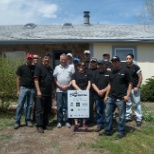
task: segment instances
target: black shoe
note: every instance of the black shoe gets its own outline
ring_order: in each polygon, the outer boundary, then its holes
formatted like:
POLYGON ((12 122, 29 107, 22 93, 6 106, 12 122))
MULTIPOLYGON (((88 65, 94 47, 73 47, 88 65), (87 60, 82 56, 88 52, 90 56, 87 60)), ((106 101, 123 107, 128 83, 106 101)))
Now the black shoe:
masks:
POLYGON ((131 122, 132 121, 131 117, 130 119, 126 119, 126 122, 131 122))
POLYGON ((112 136, 112 134, 108 132, 104 131, 104 132, 99 133, 99 136, 112 136))
POLYGON ((42 127, 37 127, 37 132, 40 133, 44 133, 44 131, 42 127))
POLYGON ((52 127, 48 126, 44 127, 45 130, 52 130, 52 127))
POLYGON ((100 127, 97 127, 95 131, 96 132, 98 132, 102 130, 104 128, 100 127))
POLYGON ((18 129, 20 126, 20 124, 19 123, 15 123, 14 128, 14 129, 18 129))
POLYGON ((114 138, 117 140, 118 140, 124 137, 126 135, 122 134, 116 134, 118 135, 114 138))
POLYGON ((137 121, 136 124, 139 128, 142 124, 142 121, 137 121))

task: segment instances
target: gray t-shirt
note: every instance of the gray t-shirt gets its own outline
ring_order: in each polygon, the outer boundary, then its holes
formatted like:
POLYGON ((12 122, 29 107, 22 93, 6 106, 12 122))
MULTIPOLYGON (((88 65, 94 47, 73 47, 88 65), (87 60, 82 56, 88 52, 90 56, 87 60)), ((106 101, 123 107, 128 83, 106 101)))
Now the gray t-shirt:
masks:
MULTIPOLYGON (((61 64, 57 66, 56 66, 53 73, 53 76, 57 79, 58 83, 65 86, 69 84, 71 80, 72 74, 75 72, 74 67, 70 66, 72 65, 66 65, 64 68, 61 64)), ((56 89, 56 92, 65 92, 63 91, 62 91, 58 86, 56 89)))

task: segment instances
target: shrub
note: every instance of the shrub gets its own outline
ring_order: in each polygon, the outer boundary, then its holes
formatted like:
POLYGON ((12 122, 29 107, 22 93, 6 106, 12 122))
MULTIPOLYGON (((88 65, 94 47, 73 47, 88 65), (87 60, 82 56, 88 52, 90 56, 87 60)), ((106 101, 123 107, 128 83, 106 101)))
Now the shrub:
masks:
POLYGON ((146 79, 146 83, 141 86, 141 100, 144 101, 150 101, 150 102, 154 101, 154 76, 153 76, 150 78, 146 79))
MULTIPOLYGON (((8 58, 4 58, 0 57, 0 98, 2 102, 1 101, 2 105, 2 109, 4 105, 4 101, 9 99, 9 98, 11 99, 16 97, 16 72, 17 68, 21 63, 21 59, 17 59, 13 58, 14 59, 8 58)), ((25 60, 22 60, 22 64, 24 61, 25 60)))

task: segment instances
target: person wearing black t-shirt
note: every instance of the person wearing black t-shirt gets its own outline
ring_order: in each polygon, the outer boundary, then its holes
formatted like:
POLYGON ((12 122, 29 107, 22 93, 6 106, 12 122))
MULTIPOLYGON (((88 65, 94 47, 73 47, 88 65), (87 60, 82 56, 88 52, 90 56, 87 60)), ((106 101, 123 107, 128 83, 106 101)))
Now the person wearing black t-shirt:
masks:
MULTIPOLYGON (((94 57, 93 57, 90 59, 89 68, 87 71, 91 79, 91 81, 92 81, 94 77, 96 72, 97 72, 98 68, 97 70, 97 59, 94 57)), ((90 118, 89 116, 88 122, 93 122, 94 113, 95 109, 95 100, 93 96, 94 96, 94 91, 93 87, 91 87, 90 92, 90 118)))
POLYGON ((126 117, 125 119, 126 109, 126 103, 129 99, 132 87, 132 80, 131 76, 129 72, 126 68, 121 67, 121 64, 120 59, 118 56, 114 56, 111 60, 112 61, 113 69, 110 76, 110 82, 105 96, 104 101, 106 103, 105 116, 105 123, 104 132, 103 132, 98 135, 102 135, 111 136, 112 134, 112 127, 113 117, 113 113, 116 107, 118 108, 119 118, 118 125, 117 127, 118 133, 116 137, 116 139, 120 139, 125 136, 125 125, 126 117))
MULTIPOLYGON (((75 72, 72 76, 72 85, 75 90, 90 90, 91 85, 91 81, 89 76, 87 72, 85 70, 85 64, 84 62, 80 62, 78 65, 78 71, 75 72)), ((88 128, 86 124, 86 119, 83 119, 83 130, 87 131, 88 128)), ((75 121, 74 130, 72 131, 77 131, 78 129, 78 121, 76 118, 75 121)))
POLYGON ((133 81, 133 88, 131 92, 130 98, 126 105, 126 121, 131 121, 132 119, 131 115, 132 113, 132 103, 134 103, 134 110, 136 117, 136 122, 137 126, 141 126, 142 122, 142 112, 141 108, 140 91, 140 86, 142 82, 142 74, 141 70, 139 66, 133 63, 134 55, 132 54, 128 54, 126 57, 126 59, 127 67, 132 77, 133 81))
POLYGON ((85 50, 84 53, 84 57, 85 69, 88 69, 89 68, 90 58, 90 50, 85 50))
POLYGON ((103 125, 105 121, 105 110, 106 104, 104 103, 104 99, 105 93, 107 89, 109 82, 109 78, 110 72, 108 71, 107 70, 105 63, 103 60, 99 60, 101 61, 98 61, 98 71, 96 72, 94 77, 92 81, 92 86, 95 92, 93 97, 95 98, 96 102, 96 112, 97 116, 96 114, 97 122, 97 130, 96 128, 95 132, 99 132, 102 128, 103 130, 103 125))
POLYGON ((27 125, 27 126, 31 127, 33 126, 31 122, 31 115, 33 102, 34 96, 34 83, 33 79, 34 69, 35 68, 32 64, 33 56, 34 55, 28 54, 26 56, 26 64, 19 66, 16 73, 17 75, 16 81, 17 85, 17 89, 18 103, 16 111, 15 124, 14 129, 16 129, 20 127, 20 121, 22 114, 23 107, 24 107, 25 117, 25 121, 27 125))
POLYGON ((51 67, 50 68, 50 63, 51 57, 50 53, 45 53, 45 54, 42 60, 42 63, 36 65, 35 71, 34 74, 34 79, 36 91, 36 111, 35 109, 36 124, 38 133, 44 133, 44 129, 50 130, 52 128, 50 127, 49 126, 49 116, 51 111, 52 99, 52 93, 54 88, 53 71, 51 67))

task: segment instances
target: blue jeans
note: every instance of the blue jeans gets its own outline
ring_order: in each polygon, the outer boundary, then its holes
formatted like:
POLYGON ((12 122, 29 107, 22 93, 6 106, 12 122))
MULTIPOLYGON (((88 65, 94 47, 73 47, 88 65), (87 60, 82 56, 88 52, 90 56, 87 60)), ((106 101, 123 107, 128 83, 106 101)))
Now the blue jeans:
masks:
POLYGON ((104 99, 96 99, 96 113, 97 123, 98 127, 103 127, 103 125, 105 121, 105 109, 106 105, 103 100, 104 99))
POLYGON ((57 120, 58 122, 63 123, 63 119, 65 118, 65 122, 68 122, 68 118, 67 107, 67 93, 63 92, 56 92, 57 107, 57 120), (64 118, 63 111, 65 111, 65 116, 64 118))
POLYGON ((129 101, 126 103, 126 119, 129 119, 131 117, 132 111, 132 102, 134 105, 134 110, 136 117, 136 121, 142 121, 142 113, 141 106, 140 93, 140 89, 138 89, 138 91, 134 93, 134 90, 132 89, 129 101))
POLYGON ((22 114, 23 108, 24 106, 25 112, 25 120, 26 122, 31 121, 31 116, 32 108, 34 97, 34 89, 32 88, 28 88, 21 86, 20 89, 20 91, 18 99, 18 103, 16 111, 15 123, 19 123, 20 125, 20 121, 22 114))
POLYGON ((109 97, 107 103, 106 102, 105 117, 105 129, 104 127, 106 133, 112 134, 112 127, 113 117, 113 113, 116 107, 118 108, 119 118, 117 129, 119 134, 123 134, 124 136, 125 132, 125 122, 126 106, 126 102, 123 101, 123 99, 114 99, 109 97))

